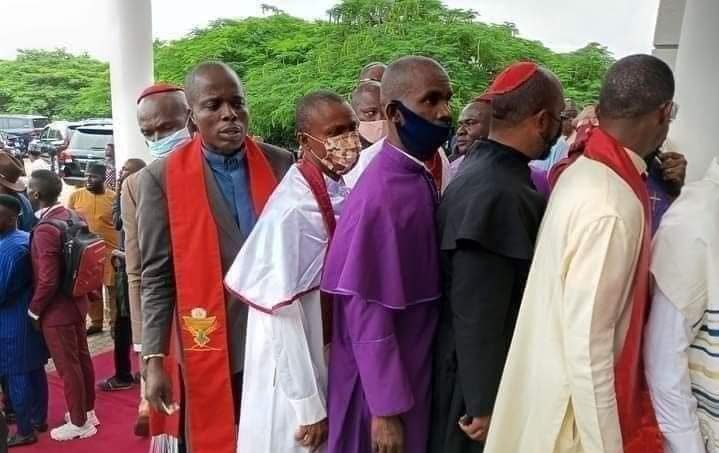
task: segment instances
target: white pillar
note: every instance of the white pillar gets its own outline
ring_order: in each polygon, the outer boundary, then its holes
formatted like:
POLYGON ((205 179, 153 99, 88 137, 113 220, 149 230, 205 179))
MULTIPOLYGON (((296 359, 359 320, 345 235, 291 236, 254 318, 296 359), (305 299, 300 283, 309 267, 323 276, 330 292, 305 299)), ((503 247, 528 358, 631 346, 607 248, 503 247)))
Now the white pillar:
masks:
POLYGON ((110 68, 112 105, 116 164, 119 169, 128 158, 139 158, 149 162, 151 158, 137 124, 136 115, 136 100, 142 90, 153 83, 152 11, 151 0, 108 0, 109 24, 111 39, 110 68))
POLYGON ((719 90, 716 86, 717 76, 719 70, 719 0, 687 0, 675 68, 677 88, 675 99, 680 105, 678 119, 671 125, 670 138, 678 151, 685 154, 689 163, 687 181, 693 181, 702 178, 712 158, 719 155, 719 146, 715 133, 719 125, 719 90))

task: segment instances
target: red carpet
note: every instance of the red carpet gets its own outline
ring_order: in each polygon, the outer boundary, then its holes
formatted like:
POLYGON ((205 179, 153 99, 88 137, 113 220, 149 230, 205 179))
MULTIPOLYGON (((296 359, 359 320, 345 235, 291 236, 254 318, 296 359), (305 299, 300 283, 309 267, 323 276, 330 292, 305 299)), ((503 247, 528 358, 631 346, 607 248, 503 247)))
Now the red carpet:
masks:
MULTIPOLYGON (((88 439, 65 442, 52 441, 49 436, 49 432, 40 435, 39 442, 31 446, 14 448, 10 452, 25 453, 113 453, 117 452, 126 453, 147 453, 149 449, 149 440, 135 437, 132 430, 137 413, 139 393, 139 385, 132 390, 112 392, 105 392, 97 391, 96 406, 96 412, 101 424, 96 435, 88 439)), ((63 416, 66 409, 62 389, 62 382, 55 372, 48 375, 50 397, 49 408, 49 426, 53 428, 63 424, 63 416)), ((97 381, 114 374, 113 355, 111 351, 99 355, 93 358, 94 367, 97 381)))

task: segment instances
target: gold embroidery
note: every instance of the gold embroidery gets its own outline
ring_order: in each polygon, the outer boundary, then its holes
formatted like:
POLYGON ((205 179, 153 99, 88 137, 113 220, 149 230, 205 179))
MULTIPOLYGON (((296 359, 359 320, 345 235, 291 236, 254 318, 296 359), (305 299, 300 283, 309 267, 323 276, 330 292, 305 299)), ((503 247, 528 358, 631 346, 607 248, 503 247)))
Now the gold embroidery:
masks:
POLYGON ((192 334, 195 343, 192 347, 184 349, 190 351, 201 351, 222 350, 218 348, 213 348, 209 346, 211 340, 209 335, 217 329, 216 316, 207 316, 207 311, 199 307, 191 310, 190 316, 183 316, 184 329, 192 334))

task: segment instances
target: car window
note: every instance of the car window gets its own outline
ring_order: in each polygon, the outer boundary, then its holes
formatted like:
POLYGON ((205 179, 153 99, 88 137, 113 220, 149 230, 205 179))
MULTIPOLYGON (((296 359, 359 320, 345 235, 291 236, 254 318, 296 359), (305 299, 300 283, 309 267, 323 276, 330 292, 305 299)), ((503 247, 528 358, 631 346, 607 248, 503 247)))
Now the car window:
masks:
POLYGON ((30 119, 20 118, 8 118, 8 124, 7 129, 27 129, 32 128, 32 122, 30 119))
POLYGON ((7 118, 0 118, 0 128, 3 129, 7 129, 7 118))
POLYGON ((40 136, 40 139, 43 140, 48 139, 50 138, 51 130, 50 128, 45 128, 42 132, 40 136))
POLYGON ((75 131, 70 141, 69 147, 72 149, 99 150, 104 150, 105 146, 113 141, 113 135, 110 133, 90 133, 83 131, 75 131))
POLYGON ((37 128, 42 128, 48 125, 50 121, 46 118, 37 118, 32 120, 34 126, 32 127, 37 128))

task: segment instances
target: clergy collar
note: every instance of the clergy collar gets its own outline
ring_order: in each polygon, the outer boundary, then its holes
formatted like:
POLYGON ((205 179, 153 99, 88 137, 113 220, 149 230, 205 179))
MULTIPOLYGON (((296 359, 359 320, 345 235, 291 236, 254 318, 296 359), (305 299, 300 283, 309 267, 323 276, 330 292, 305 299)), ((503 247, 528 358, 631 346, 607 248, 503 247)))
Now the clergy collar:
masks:
POLYGON ((624 147, 625 152, 626 152, 636 169, 640 175, 646 175, 648 171, 647 163, 644 159, 632 150, 628 148, 624 147))
POLYGON ((391 149, 395 150, 400 153, 412 160, 412 161, 425 168, 426 169, 427 168, 425 164, 421 161, 415 157, 409 154, 398 147, 394 145, 387 140, 385 140, 385 144, 391 148, 391 149))
POLYGON ((233 154, 230 155, 224 154, 214 149, 202 141, 202 150, 205 158, 211 167, 231 171, 235 168, 229 168, 227 164, 234 166, 236 165, 244 159, 246 150, 244 146, 233 154))

